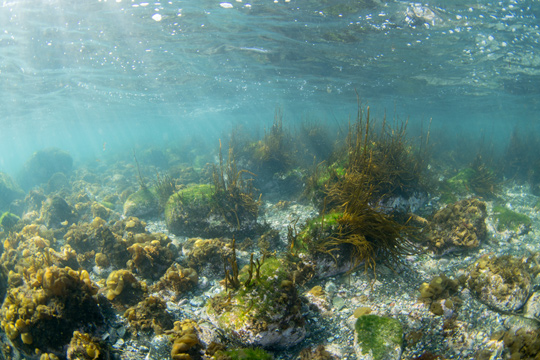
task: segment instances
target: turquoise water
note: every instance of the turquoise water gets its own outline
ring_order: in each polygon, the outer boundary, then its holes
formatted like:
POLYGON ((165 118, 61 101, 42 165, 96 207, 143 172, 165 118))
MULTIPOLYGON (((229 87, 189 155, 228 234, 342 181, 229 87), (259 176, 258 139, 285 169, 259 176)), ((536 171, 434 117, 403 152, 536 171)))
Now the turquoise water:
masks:
POLYGON ((331 124, 345 121, 356 113, 356 90, 362 103, 371 106, 379 117, 385 112, 417 124, 433 119, 433 128, 441 127, 457 134, 486 131, 503 141, 515 124, 535 124, 538 119, 540 84, 539 25, 540 1, 428 1, 421 5, 403 1, 253 0, 224 2, 203 0, 150 2, 85 0, 81 1, 29 0, 25 1, 5 1, 0 4, 0 166, 3 171, 15 172, 33 151, 53 145, 69 151, 77 160, 103 156, 103 152, 128 151, 138 144, 168 145, 199 135, 214 144, 237 124, 260 129, 272 123, 275 108, 282 108, 285 120, 292 124, 308 117, 331 124))

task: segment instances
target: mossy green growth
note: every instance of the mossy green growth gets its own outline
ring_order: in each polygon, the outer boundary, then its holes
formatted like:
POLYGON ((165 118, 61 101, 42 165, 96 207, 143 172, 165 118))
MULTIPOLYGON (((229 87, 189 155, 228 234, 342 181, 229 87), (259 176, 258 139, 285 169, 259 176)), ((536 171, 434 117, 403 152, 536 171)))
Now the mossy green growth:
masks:
POLYGON ((198 204, 207 204, 209 207, 214 193, 215 193, 215 189, 213 185, 205 184, 198 184, 196 185, 192 185, 186 188, 182 189, 175 194, 171 195, 165 206, 165 216, 178 207, 187 208, 194 206, 198 204))
POLYGON ((14 227, 20 219, 18 216, 9 212, 4 212, 0 217, 0 226, 5 230, 3 231, 8 231, 14 227))
POLYGON ((273 356, 265 350, 257 348, 244 348, 242 349, 236 349, 223 351, 219 351, 213 356, 218 360, 222 359, 233 360, 269 360, 273 359, 273 356))
POLYGON ((356 343, 361 349, 362 354, 368 354, 371 352, 374 360, 381 360, 386 359, 389 353, 401 349, 403 342, 403 325, 396 319, 369 314, 360 316, 355 323, 355 335, 356 343))
POLYGON ((124 204, 124 215, 129 216, 138 216, 136 217, 152 214, 158 212, 158 201, 156 196, 154 192, 149 189, 144 187, 129 196, 124 204))
POLYGON ((238 275, 238 279, 241 285, 238 289, 230 289, 219 294, 210 301, 207 309, 208 315, 215 316, 220 326, 226 329, 233 329, 237 331, 243 327, 245 323, 254 320, 271 323, 278 320, 275 319, 287 315, 283 313, 288 301, 296 303, 294 286, 280 259, 273 257, 266 258, 259 271, 259 277, 256 276, 256 269, 253 267, 251 281, 246 285, 249 275, 249 265, 243 266, 238 275), (283 300, 282 294, 288 294, 287 300, 283 300))
POLYGON ((112 202, 104 201, 99 202, 105 207, 111 210, 114 210, 115 208, 115 206, 112 202))
POLYGON ((308 221, 302 230, 298 234, 295 240, 295 243, 293 247, 296 251, 307 251, 312 240, 320 238, 324 234, 328 234, 332 232, 334 228, 338 225, 338 221, 343 217, 343 213, 339 212, 332 212, 327 214, 316 217, 308 221))
POLYGON ((173 195, 177 201, 181 201, 184 205, 188 205, 194 202, 201 201, 205 202, 210 200, 212 196, 215 192, 214 186, 209 184, 196 184, 182 189, 173 195))
POLYGON ((499 231, 510 230, 515 231, 519 230, 520 226, 530 227, 531 223, 531 219, 526 215, 518 213, 507 208, 502 206, 493 206, 493 216, 497 221, 497 230, 499 231))
POLYGON ((457 174, 446 181, 449 189, 454 192, 462 194, 470 192, 470 187, 469 189, 471 179, 475 176, 475 171, 471 168, 465 168, 458 172, 457 174))

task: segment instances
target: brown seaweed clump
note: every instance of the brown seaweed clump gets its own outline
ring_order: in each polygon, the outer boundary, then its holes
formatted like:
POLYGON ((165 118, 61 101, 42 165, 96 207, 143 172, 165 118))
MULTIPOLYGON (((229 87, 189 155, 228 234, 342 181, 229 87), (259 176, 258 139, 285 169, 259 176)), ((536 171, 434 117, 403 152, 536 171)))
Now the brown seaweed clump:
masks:
POLYGON ((26 354, 35 354, 37 349, 46 352, 61 353, 64 346, 69 343, 73 332, 78 329, 86 329, 94 331, 105 322, 96 295, 99 289, 90 279, 88 272, 84 271, 74 271, 68 267, 62 268, 52 266, 30 273, 26 273, 23 282, 18 282, 20 286, 12 286, 8 291, 0 312, 2 320, 0 325, 13 345, 26 354))
POLYGON ((127 263, 128 268, 136 272, 145 279, 157 280, 160 276, 164 274, 168 267, 173 263, 174 259, 177 255, 177 249, 166 235, 162 234, 137 234, 134 238, 135 243, 126 249, 131 254, 131 258, 127 263))
POLYGON ((173 342, 171 352, 171 358, 174 360, 191 360, 192 356, 196 356, 196 352, 200 347, 200 343, 197 334, 197 324, 192 320, 175 321, 173 330, 168 332, 168 333, 172 334, 173 342))
POLYGON ((104 290, 106 297, 110 301, 116 306, 122 308, 133 305, 142 300, 142 299, 146 294, 147 290, 147 286, 145 282, 141 282, 137 280, 131 271, 123 269, 118 270, 110 273, 106 281, 106 286, 104 290))
POLYGON ((104 254, 105 258, 102 257, 101 263, 112 263, 115 267, 120 268, 124 267, 130 256, 127 250, 127 244, 122 238, 123 231, 120 230, 120 225, 109 227, 105 220, 97 217, 90 223, 81 223, 76 225, 72 225, 64 236, 64 240, 68 244, 76 251, 79 262, 84 268, 90 270, 93 266, 96 253, 104 254))
POLYGON ((232 148, 229 148, 229 152, 226 164, 224 163, 220 143, 219 156, 219 167, 214 167, 213 177, 214 191, 212 198, 214 205, 214 210, 220 213, 227 223, 238 229, 244 227, 257 220, 260 203, 254 196, 254 190, 251 179, 245 179, 245 175, 250 173, 245 170, 237 170, 236 162, 234 156, 232 148))
POLYGON ((438 315, 444 315, 444 308, 451 310, 453 310, 461 304, 461 300, 456 296, 460 287, 458 281, 449 278, 443 274, 434 277, 429 283, 423 283, 419 289, 420 295, 419 300, 425 303, 433 314, 438 315))
POLYGON ((161 334, 166 330, 173 328, 173 317, 166 311, 167 307, 165 301, 159 298, 153 296, 149 296, 140 302, 135 306, 131 307, 125 311, 124 316, 129 322, 132 329, 136 332, 161 334))
POLYGON ((427 238, 429 242, 429 246, 436 254, 442 254, 454 250, 464 250, 474 248, 479 246, 480 242, 486 238, 487 232, 485 221, 487 214, 485 203, 477 199, 473 198, 459 201, 453 204, 449 205, 435 213, 432 220, 428 225, 427 238))
POLYGON ((502 340, 506 348, 509 349, 510 355, 509 359, 513 360, 517 359, 532 360, 538 359, 538 354, 540 354, 540 329, 530 330, 523 328, 516 329, 518 330, 511 329, 507 331, 501 331, 492 335, 492 340, 502 340))
POLYGON ((100 344, 99 340, 86 333, 82 333, 78 331, 74 331, 73 336, 69 344, 67 351, 67 356, 68 360, 104 360, 109 358, 108 349, 106 344, 100 344))
POLYGON ((200 274, 210 274, 222 271, 223 267, 223 259, 231 256, 232 252, 231 248, 225 242, 218 238, 212 239, 190 238, 184 244, 182 250, 186 257, 188 266, 196 270, 200 274))
POLYGON ((191 268, 183 268, 179 265, 175 263, 170 267, 157 283, 150 287, 151 292, 165 291, 172 293, 176 297, 189 290, 197 284, 198 280, 197 272, 191 268))
POLYGON ((349 271, 363 263, 366 269, 373 269, 377 260, 381 260, 388 265, 399 263, 402 256, 418 251, 414 240, 415 230, 404 217, 383 206, 384 200, 398 196, 410 196, 421 187, 422 162, 413 156, 413 152, 405 141, 405 127, 390 129, 384 121, 380 134, 376 134, 370 120, 368 107, 365 120, 360 110, 356 123, 350 125, 345 148, 341 152, 341 160, 336 162, 344 165, 333 168, 327 181, 323 186, 325 197, 323 203, 319 230, 314 229, 312 224, 308 224, 307 229, 309 236, 302 235, 302 241, 310 253, 320 253, 327 254, 334 258, 339 269, 339 262, 350 261, 349 271), (334 223, 330 228, 324 224, 330 222, 334 223))

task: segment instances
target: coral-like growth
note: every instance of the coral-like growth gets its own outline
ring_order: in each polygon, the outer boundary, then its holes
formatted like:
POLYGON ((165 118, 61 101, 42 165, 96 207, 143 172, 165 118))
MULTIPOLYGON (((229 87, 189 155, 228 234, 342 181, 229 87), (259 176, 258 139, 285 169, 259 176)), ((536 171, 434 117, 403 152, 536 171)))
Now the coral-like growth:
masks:
POLYGON ((147 291, 147 287, 145 282, 139 282, 131 272, 127 270, 122 269, 112 272, 108 277, 106 283, 106 296, 109 301, 113 301, 113 304, 118 304, 121 306, 129 306, 135 304, 140 301, 147 291))
POLYGON ((108 350, 106 344, 105 346, 101 345, 99 340, 86 333, 82 333, 78 331, 74 331, 73 336, 69 344, 67 352, 67 356, 68 360, 104 360, 109 358, 108 350))
POLYGON ((170 267, 157 283, 153 285, 150 289, 151 292, 165 291, 172 292, 176 296, 177 296, 187 291, 197 284, 198 280, 197 272, 191 268, 183 268, 179 265, 175 263, 170 267))
POLYGON ((436 315, 444 315, 443 302, 444 299, 444 306, 449 309, 454 309, 454 307, 461 304, 461 300, 455 296, 459 288, 459 284, 457 280, 450 279, 443 274, 435 277, 428 283, 424 283, 419 287, 420 296, 420 300, 424 302, 429 306, 432 313, 436 315))
POLYGON ((185 320, 181 321, 174 322, 174 329, 168 332, 173 335, 173 343, 171 351, 171 356, 172 360, 191 360, 195 350, 200 346, 200 343, 197 334, 197 326, 195 322, 191 320, 185 320))
POLYGON ((167 307, 165 301, 159 298, 153 296, 149 296, 140 302, 135 306, 131 307, 124 312, 124 317, 128 319, 130 325, 135 332, 149 333, 153 331, 156 334, 160 334, 173 327, 173 320, 171 315, 166 310, 167 307))
POLYGON ((57 352, 70 341, 71 335, 76 329, 88 328, 94 330, 103 323, 103 317, 95 296, 98 290, 86 271, 75 271, 69 268, 59 268, 55 266, 50 266, 33 273, 27 273, 23 283, 19 286, 10 288, 1 309, 2 327, 8 337, 12 341, 13 345, 25 353, 34 353, 36 349, 57 352))
POLYGON ((532 285, 532 274, 537 268, 532 268, 527 260, 508 255, 498 256, 500 257, 484 255, 468 268, 467 286, 482 302, 500 311, 515 311, 521 308, 525 303, 529 296, 532 285))
POLYGON ((431 249, 438 254, 443 254, 450 251, 471 249, 479 246, 480 242, 485 239, 487 232, 485 221, 487 215, 485 203, 475 198, 462 200, 447 206, 436 213, 427 228, 426 236, 431 249))

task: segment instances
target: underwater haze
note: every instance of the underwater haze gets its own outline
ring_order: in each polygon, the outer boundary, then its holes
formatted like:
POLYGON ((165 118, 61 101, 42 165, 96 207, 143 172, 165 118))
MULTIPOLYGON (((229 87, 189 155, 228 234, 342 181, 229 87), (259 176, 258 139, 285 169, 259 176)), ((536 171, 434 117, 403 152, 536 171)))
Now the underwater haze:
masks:
POLYGON ((237 360, 445 360, 540 360, 540 0, 467 1, 463 0, 428 0, 421 3, 393 0, 51 0, 0 0, 0 360, 237 360))
POLYGON ((423 3, 396 1, 261 0, 221 2, 217 0, 144 2, 120 0, 113 1, 22 0, 2 2, 0 9, 0 123, 1 127, 0 166, 10 173, 16 172, 27 158, 38 149, 55 146, 70 152, 76 159, 101 157, 104 148, 111 152, 128 150, 141 143, 164 144, 181 142, 186 137, 201 135, 217 144, 217 139, 237 124, 262 129, 272 122, 275 109, 282 108, 286 122, 294 123, 306 118, 333 124, 346 121, 357 112, 356 90, 363 105, 368 104, 381 117, 384 112, 414 122, 433 120, 433 127, 445 125, 458 133, 486 130, 507 135, 516 123, 536 123, 540 106, 539 1, 431 1, 423 3))

